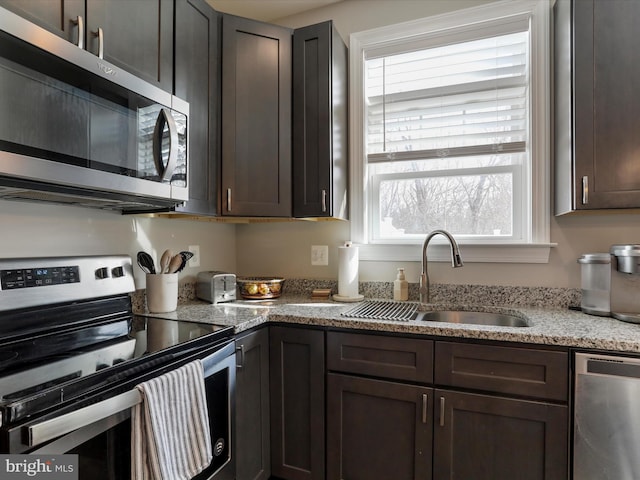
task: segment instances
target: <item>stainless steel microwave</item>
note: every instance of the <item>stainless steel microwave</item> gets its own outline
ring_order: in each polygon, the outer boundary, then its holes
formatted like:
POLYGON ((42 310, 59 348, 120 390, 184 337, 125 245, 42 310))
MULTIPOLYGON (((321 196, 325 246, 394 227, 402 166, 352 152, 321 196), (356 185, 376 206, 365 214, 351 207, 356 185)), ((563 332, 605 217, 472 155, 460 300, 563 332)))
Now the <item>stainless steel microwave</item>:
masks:
POLYGON ((42 201, 126 211, 146 211, 170 208, 188 200, 188 103, 148 83, 5 9, 0 7, 0 199, 42 201))

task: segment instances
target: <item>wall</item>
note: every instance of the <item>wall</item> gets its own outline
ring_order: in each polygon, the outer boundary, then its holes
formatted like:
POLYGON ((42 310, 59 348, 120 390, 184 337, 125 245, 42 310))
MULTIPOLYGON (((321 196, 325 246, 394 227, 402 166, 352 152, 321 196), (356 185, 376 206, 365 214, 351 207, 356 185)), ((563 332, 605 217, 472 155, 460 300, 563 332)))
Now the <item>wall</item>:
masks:
MULTIPOLYGON (((438 283, 566 287, 580 288, 580 269, 576 259, 583 253, 608 251, 612 243, 640 243, 640 214, 585 214, 555 218, 551 222, 551 241, 558 244, 551 252, 549 264, 499 264, 467 263, 464 268, 453 270, 448 263, 437 263, 429 267, 431 281, 438 283)), ((238 272, 242 274, 263 275, 279 275, 292 278, 308 278, 337 279, 337 247, 350 238, 348 222, 280 223, 243 225, 237 228, 238 272), (329 245, 329 266, 310 266, 310 245, 329 245)), ((329 6, 279 20, 275 22, 293 28, 332 19, 346 42, 351 33, 489 2, 481 0, 346 0, 329 6)), ((360 279, 367 281, 389 281, 395 278, 396 267, 405 267, 409 281, 416 282, 420 269, 419 262, 360 262, 360 279)))
MULTIPOLYGON (((157 255, 167 248, 181 250, 192 244, 201 245, 202 267, 186 269, 181 275, 181 281, 193 280, 197 271, 211 269, 234 271, 247 275, 280 275, 291 278, 337 279, 337 247, 349 238, 349 222, 303 222, 230 225, 182 220, 173 220, 123 216, 102 211, 59 206, 0 201, 0 248, 4 257, 123 253, 135 257, 137 250, 146 249, 157 255), (310 245, 329 245, 329 266, 310 266, 310 245)), ((436 283, 576 287, 580 287, 580 270, 576 260, 582 253, 607 251, 610 245, 616 243, 640 243, 640 214, 621 214, 617 215, 581 215, 552 219, 551 240, 559 245, 552 250, 549 264, 536 265, 514 264, 468 264, 462 269, 452 269, 445 262, 430 266, 431 281, 436 283)), ((350 33, 477 4, 483 2, 464 0, 348 0, 329 7, 278 21, 284 25, 295 27, 333 18, 341 34, 347 39, 350 33)), ((391 262, 361 262, 360 279, 367 281, 393 280, 397 267, 405 267, 409 281, 415 282, 419 272, 418 261, 402 265, 391 262)), ((134 268, 138 288, 144 288, 144 280, 138 268, 134 268)))
MULTIPOLYGON (((105 211, 73 207, 9 201, 0 201, 0 243, 1 257, 19 257, 112 254, 128 254, 134 259, 139 250, 147 251, 157 259, 166 248, 175 252, 186 250, 189 245, 200 244, 201 267, 187 267, 180 275, 180 281, 193 281, 197 271, 213 269, 235 271, 235 226, 184 220, 127 216, 105 211)), ((136 265, 134 271, 137 288, 145 288, 144 275, 136 265)))

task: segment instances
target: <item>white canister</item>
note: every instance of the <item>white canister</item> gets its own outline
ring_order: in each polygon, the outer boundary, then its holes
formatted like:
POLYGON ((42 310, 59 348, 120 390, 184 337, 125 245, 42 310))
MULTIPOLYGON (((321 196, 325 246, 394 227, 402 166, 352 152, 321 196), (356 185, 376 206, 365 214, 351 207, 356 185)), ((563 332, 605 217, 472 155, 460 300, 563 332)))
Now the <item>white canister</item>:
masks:
POLYGON ((147 307, 150 313, 162 313, 175 311, 177 307, 178 293, 178 273, 172 273, 168 274, 146 274, 146 285, 147 307))

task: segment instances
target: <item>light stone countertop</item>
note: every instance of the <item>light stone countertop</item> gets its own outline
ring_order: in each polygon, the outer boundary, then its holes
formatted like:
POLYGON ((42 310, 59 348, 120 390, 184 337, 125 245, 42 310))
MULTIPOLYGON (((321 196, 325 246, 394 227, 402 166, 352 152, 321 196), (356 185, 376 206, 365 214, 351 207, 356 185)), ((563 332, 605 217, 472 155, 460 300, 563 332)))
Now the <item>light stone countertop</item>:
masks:
POLYGON ((196 300, 180 304, 175 312, 155 314, 143 313, 139 315, 191 322, 234 326, 235 332, 239 333, 268 322, 329 327, 357 330, 429 335, 443 337, 492 340, 627 352, 640 352, 640 324, 627 323, 611 318, 588 315, 578 311, 557 308, 551 309, 523 307, 510 308, 498 307, 473 307, 465 305, 422 305, 421 310, 463 309, 513 314, 526 318, 531 326, 525 327, 509 327, 415 321, 383 321, 345 318, 340 315, 355 304, 326 301, 313 301, 308 297, 285 295, 279 299, 267 301, 239 301, 214 305, 196 300))

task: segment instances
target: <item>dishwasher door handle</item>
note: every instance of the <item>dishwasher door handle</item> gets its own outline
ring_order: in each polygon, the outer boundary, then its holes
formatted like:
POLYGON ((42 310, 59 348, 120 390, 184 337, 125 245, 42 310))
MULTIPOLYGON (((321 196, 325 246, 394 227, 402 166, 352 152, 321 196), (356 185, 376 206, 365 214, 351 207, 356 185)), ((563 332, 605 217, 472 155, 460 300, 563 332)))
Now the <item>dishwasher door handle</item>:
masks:
POLYGON ((575 369, 577 375, 597 375, 627 378, 635 378, 640 379, 640 359, 634 358, 617 356, 576 353, 575 359, 576 363, 575 369))

